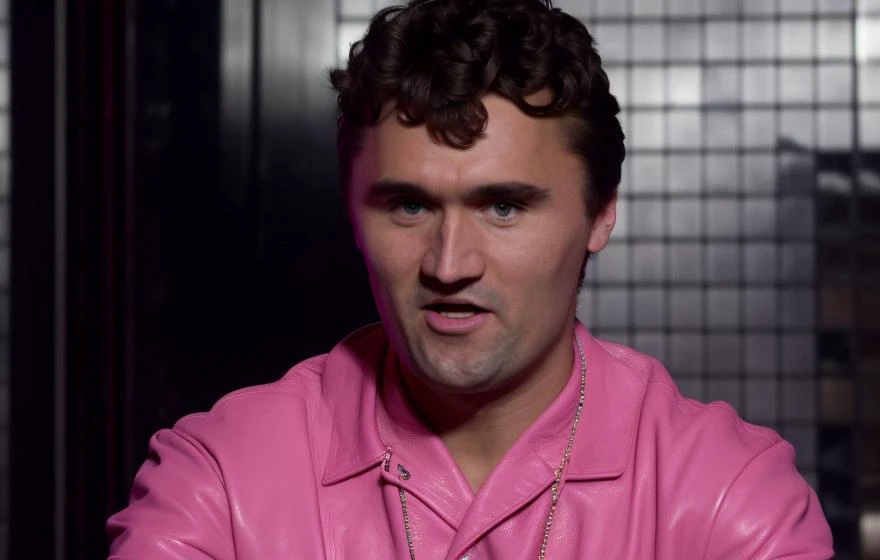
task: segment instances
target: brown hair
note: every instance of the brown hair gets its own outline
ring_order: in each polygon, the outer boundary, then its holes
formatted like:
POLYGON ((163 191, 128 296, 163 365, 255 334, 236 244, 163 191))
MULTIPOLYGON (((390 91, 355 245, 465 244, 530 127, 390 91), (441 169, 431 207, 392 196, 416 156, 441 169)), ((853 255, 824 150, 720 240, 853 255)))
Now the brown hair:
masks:
POLYGON ((352 162, 359 152, 362 127, 375 125, 387 103, 394 103, 401 122, 413 126, 424 125, 434 138, 456 148, 469 148, 484 131, 488 116, 481 99, 486 93, 497 93, 517 105, 524 114, 534 117, 567 117, 570 150, 583 158, 590 179, 585 195, 587 213, 594 217, 615 196, 625 153, 623 133, 617 115, 620 110, 589 32, 581 22, 551 5, 549 0, 412 0, 408 5, 385 8, 373 18, 365 37, 352 45, 346 69, 331 70, 330 81, 338 93, 339 119, 338 147, 342 182, 348 188, 352 162), (545 105, 530 105, 525 98, 544 89, 552 93, 552 99, 545 105))

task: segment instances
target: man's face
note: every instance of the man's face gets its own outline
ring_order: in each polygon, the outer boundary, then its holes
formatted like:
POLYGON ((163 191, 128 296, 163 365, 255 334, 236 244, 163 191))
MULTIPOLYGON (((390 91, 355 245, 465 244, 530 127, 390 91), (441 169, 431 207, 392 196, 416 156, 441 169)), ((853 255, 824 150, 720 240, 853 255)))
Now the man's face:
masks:
POLYGON ((432 140, 424 127, 405 127, 391 110, 376 126, 364 131, 363 148, 353 165, 349 204, 358 245, 362 249, 378 310, 396 350, 412 373, 430 386, 458 393, 473 393, 500 388, 524 375, 539 371, 549 355, 570 351, 571 338, 565 336, 573 325, 580 271, 587 251, 596 252, 605 246, 615 218, 614 202, 591 222, 584 206, 585 169, 581 160, 566 148, 562 120, 530 118, 498 95, 483 98, 489 116, 485 136, 465 151, 432 140))

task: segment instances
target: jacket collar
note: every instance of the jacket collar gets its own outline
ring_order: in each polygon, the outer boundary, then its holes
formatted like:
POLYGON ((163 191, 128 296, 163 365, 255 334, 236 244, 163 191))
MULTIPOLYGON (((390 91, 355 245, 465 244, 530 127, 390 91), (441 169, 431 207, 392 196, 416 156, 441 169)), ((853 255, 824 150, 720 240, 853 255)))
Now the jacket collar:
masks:
POLYGON ((384 454, 384 447, 376 428, 376 413, 378 374, 389 352, 389 343, 383 327, 379 325, 372 325, 362 328, 350 335, 333 349, 326 358, 321 383, 321 394, 322 406, 330 413, 331 437, 322 482, 326 485, 333 484, 355 475, 380 462, 384 454))
MULTIPOLYGON (((650 365, 647 358, 626 347, 598 340, 578 321, 575 330, 583 345, 587 364, 586 377, 585 403, 566 475, 566 480, 591 480, 619 477, 624 471, 634 453, 639 420, 650 374, 650 365)), ((536 443, 536 453, 555 469, 561 458, 560 452, 568 435, 578 395, 580 364, 576 358, 571 380, 551 407, 561 405, 564 426, 556 430, 555 441, 536 443)))
MULTIPOLYGON (((322 378, 322 397, 332 424, 331 439, 322 481, 326 486, 341 481, 381 462, 387 445, 419 441, 430 454, 420 460, 432 462, 436 470, 438 461, 449 464, 451 460, 441 441, 419 423, 407 406, 397 375, 386 375, 398 363, 382 325, 372 325, 355 332, 336 347, 327 357, 322 378), (380 378, 389 385, 382 388, 380 378)), ((567 480, 585 480, 616 477, 622 474, 634 452, 637 426, 650 371, 647 359, 625 347, 597 341, 582 324, 576 323, 576 332, 582 341, 587 362, 586 400, 566 476, 567 480)), ((575 359, 571 377, 564 389, 514 446, 517 451, 529 449, 552 471, 558 465, 571 423, 578 394, 580 363, 575 359)), ((409 460, 420 461, 412 455, 409 460)))

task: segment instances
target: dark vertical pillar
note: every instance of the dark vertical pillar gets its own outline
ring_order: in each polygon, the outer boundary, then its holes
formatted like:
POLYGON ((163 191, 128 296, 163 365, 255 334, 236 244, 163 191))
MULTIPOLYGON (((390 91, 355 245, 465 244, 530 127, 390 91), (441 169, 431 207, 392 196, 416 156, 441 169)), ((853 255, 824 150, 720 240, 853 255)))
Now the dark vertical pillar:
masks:
POLYGON ((131 192, 128 151, 130 140, 128 100, 131 93, 127 77, 131 59, 127 40, 130 18, 128 3, 111 0, 67 0, 66 5, 66 121, 65 284, 66 379, 65 434, 65 497, 63 558, 74 560, 106 556, 104 523, 110 512, 120 508, 131 481, 125 470, 125 450, 128 437, 128 382, 131 372, 132 331, 129 325, 131 271, 128 258, 131 252, 131 192))
POLYGON ((229 375, 242 355, 242 336, 248 332, 239 297, 247 270, 239 204, 229 197, 220 180, 221 159, 219 148, 219 63, 220 4, 212 0, 193 0, 185 2, 136 2, 134 121, 134 316, 135 344, 133 462, 138 466, 146 457, 148 436, 188 412, 206 409, 223 393, 236 385, 229 375))
POLYGON ((55 507, 58 489, 55 484, 55 407, 55 246, 55 13, 54 2, 34 2, 30 0, 11 0, 11 64, 12 82, 11 130, 12 144, 11 269, 11 372, 10 465, 11 494, 10 558, 53 558, 56 526, 55 507))

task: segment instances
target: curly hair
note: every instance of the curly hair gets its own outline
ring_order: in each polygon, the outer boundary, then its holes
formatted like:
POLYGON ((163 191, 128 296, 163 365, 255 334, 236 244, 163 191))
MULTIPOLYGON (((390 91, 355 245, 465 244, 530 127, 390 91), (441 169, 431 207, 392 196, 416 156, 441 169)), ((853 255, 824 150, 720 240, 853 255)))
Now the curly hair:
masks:
POLYGON ((616 194, 625 153, 623 133, 617 115, 621 109, 609 89, 609 82, 592 37, 581 22, 551 5, 550 0, 412 0, 408 5, 385 8, 373 18, 363 39, 352 45, 347 68, 330 71, 330 81, 338 93, 339 121, 338 149, 343 186, 349 184, 352 162, 360 150, 362 129, 377 123, 386 104, 394 104, 401 122, 412 126, 424 125, 433 138, 455 148, 467 149, 483 134, 489 117, 481 98, 491 92, 512 101, 524 114, 534 117, 568 117, 567 138, 570 151, 583 158, 589 177, 585 193, 587 213, 594 217, 616 194), (525 98, 545 89, 552 94, 552 99, 544 105, 531 105, 525 98))

